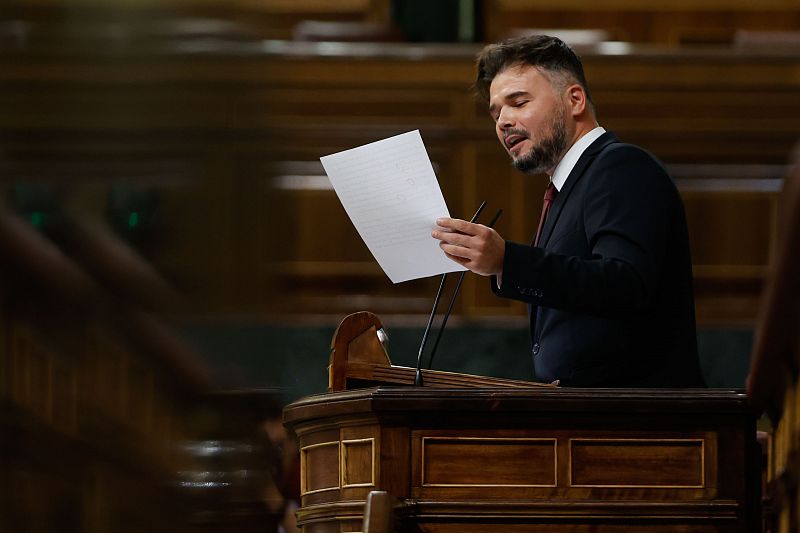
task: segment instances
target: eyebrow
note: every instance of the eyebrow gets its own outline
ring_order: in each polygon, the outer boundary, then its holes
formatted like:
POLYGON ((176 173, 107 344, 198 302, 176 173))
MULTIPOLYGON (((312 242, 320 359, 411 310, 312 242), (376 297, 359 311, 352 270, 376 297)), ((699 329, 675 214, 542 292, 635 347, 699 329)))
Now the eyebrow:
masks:
MULTIPOLYGON (((530 96, 530 93, 528 91, 520 90, 521 91, 516 91, 509 94, 504 97, 503 100, 505 102, 512 100, 520 96, 530 96)), ((493 104, 489 106, 489 114, 491 115, 497 110, 497 105, 493 104)))

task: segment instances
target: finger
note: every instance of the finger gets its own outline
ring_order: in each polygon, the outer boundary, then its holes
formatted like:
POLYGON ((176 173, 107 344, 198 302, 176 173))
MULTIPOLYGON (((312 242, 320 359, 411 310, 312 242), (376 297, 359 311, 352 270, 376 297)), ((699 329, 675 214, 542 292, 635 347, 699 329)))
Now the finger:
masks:
POLYGON ((447 231, 440 231, 436 230, 432 232, 432 237, 445 243, 460 246, 467 248, 473 248, 472 237, 461 233, 455 233, 447 231))
POLYGON ((477 230, 478 225, 460 219, 446 218, 440 218, 436 220, 437 225, 447 229, 470 235, 474 235, 477 230))
POLYGON ((445 253, 446 257, 451 260, 463 266, 466 266, 470 261, 471 260, 465 258, 453 255, 446 252, 445 253))
POLYGON ((474 254, 471 249, 460 246, 453 245, 442 242, 439 245, 442 250, 449 256, 459 257, 469 261, 473 259, 474 254))

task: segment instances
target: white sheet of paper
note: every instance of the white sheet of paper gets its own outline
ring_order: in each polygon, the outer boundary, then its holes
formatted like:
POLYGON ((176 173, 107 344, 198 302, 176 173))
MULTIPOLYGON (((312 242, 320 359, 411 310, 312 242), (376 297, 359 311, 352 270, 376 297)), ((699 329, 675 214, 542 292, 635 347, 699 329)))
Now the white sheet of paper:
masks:
POLYGON ((462 266, 448 259, 430 234, 437 218, 450 216, 419 131, 406 133, 320 158, 333 187, 348 215, 371 252, 393 283, 450 272, 466 270, 462 266))

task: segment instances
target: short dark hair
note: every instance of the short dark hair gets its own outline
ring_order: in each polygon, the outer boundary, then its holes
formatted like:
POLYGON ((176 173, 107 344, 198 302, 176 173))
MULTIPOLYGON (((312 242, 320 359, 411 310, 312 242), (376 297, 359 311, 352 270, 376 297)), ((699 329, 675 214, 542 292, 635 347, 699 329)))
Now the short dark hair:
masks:
POLYGON ((527 65, 539 67, 546 71, 567 75, 573 78, 584 89, 588 102, 592 103, 581 60, 574 50, 560 39, 555 37, 544 35, 534 35, 509 39, 494 44, 487 45, 479 54, 477 60, 478 70, 474 88, 483 100, 489 101, 489 89, 493 79, 502 71, 513 65, 527 65))

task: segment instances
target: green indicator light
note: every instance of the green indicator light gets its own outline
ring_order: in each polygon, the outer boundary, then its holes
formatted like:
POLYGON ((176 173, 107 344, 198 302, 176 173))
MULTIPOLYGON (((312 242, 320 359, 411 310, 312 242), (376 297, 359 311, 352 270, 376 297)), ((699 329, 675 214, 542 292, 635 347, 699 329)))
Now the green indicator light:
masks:
POLYGON ((137 212, 133 212, 129 214, 128 221, 128 227, 132 229, 136 227, 139 223, 139 213, 137 212))
POLYGON ((33 212, 30 216, 30 220, 31 224, 35 227, 41 227, 44 221, 45 217, 42 212, 33 212))

